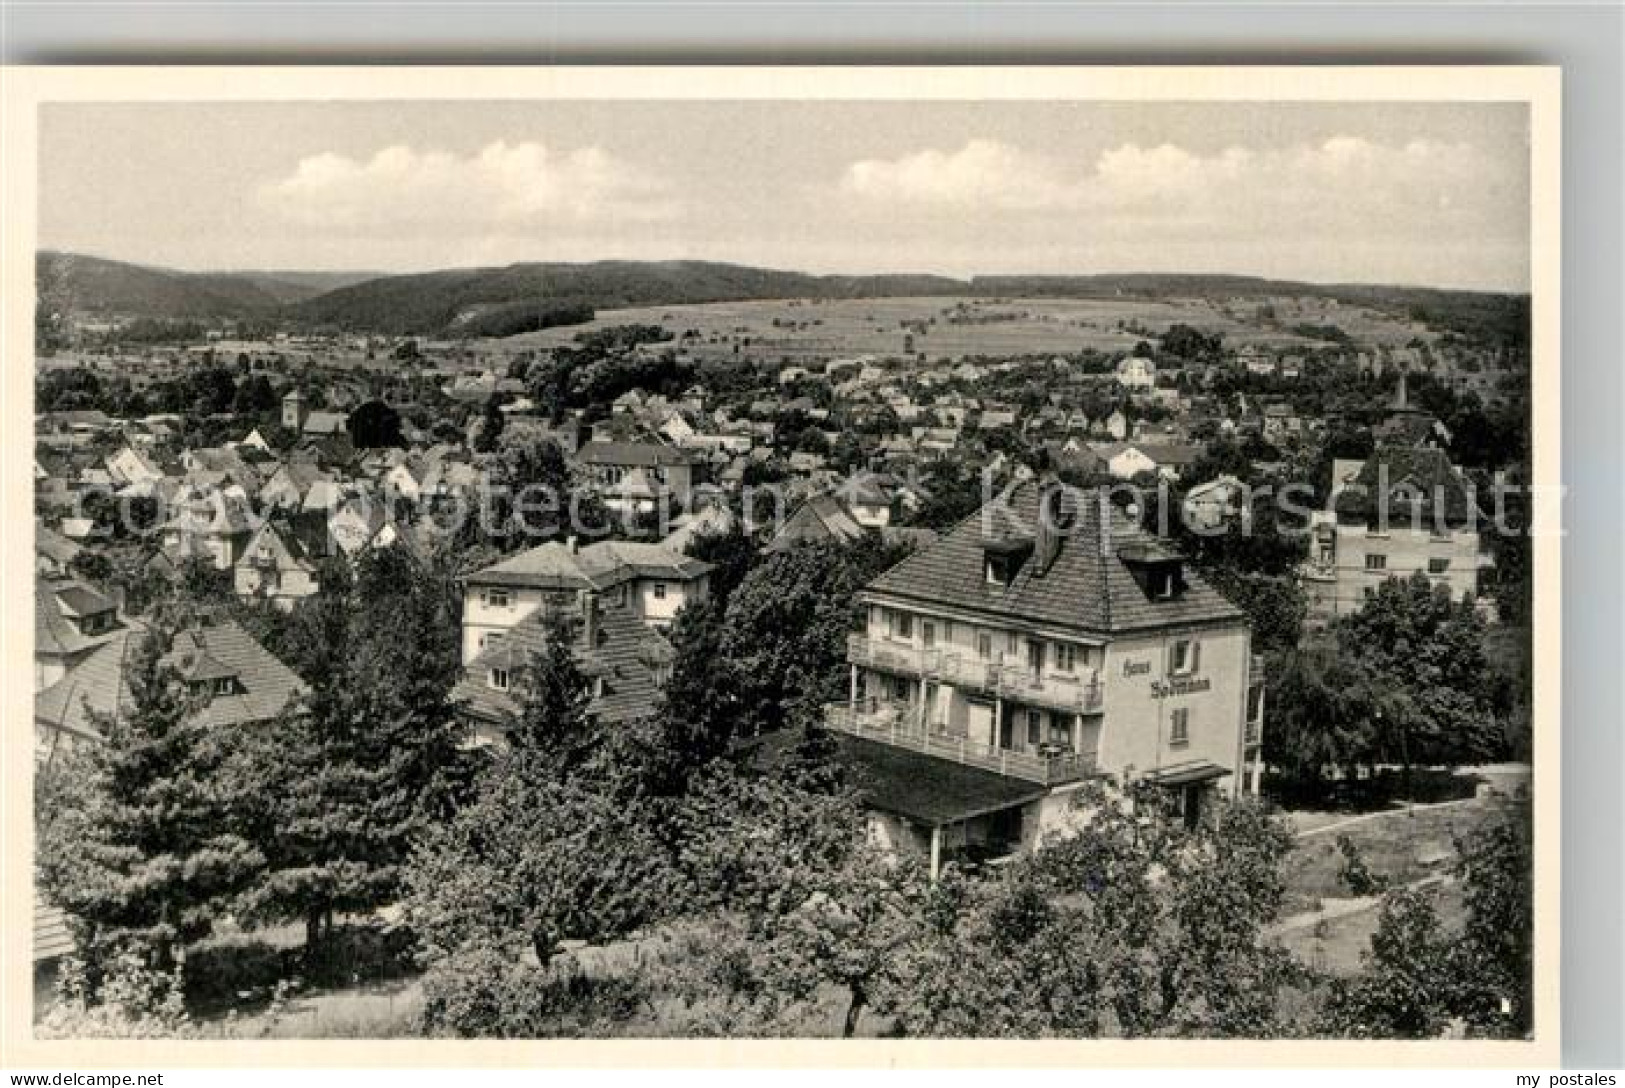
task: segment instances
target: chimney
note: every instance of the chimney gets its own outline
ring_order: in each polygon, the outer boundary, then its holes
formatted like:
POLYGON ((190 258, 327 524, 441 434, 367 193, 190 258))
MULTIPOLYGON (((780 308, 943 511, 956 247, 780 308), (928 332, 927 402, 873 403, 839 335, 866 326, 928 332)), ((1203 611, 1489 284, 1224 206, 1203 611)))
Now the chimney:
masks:
POLYGON ((1111 536, 1112 529, 1111 506, 1107 488, 1097 488, 1098 506, 1098 534, 1100 559, 1110 559, 1113 553, 1111 536))
POLYGON ((590 653, 596 648, 599 623, 599 600, 597 592, 591 589, 580 591, 579 596, 582 618, 582 629, 586 649, 590 653))
POLYGON ((568 552, 573 555, 578 552, 578 538, 573 534, 567 536, 565 543, 568 552))
POLYGON ((1035 573, 1040 576, 1047 572, 1058 556, 1066 531, 1070 524, 1065 504, 1064 488, 1052 479, 1046 479, 1040 486, 1040 495, 1034 547, 1035 573))

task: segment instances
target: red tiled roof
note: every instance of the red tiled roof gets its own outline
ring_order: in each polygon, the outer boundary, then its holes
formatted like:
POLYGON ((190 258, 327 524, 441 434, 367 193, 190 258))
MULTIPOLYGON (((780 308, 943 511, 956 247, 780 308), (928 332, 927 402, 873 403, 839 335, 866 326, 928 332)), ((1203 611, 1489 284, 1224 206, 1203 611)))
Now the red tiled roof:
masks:
MULTIPOLYGON (((307 685, 235 623, 228 622, 179 634, 167 660, 186 674, 185 655, 195 654, 194 663, 207 660, 205 679, 232 675, 238 682, 239 694, 214 696, 193 718, 194 723, 210 726, 232 726, 272 720, 292 701, 305 693, 307 685)), ((91 737, 99 735, 93 716, 111 714, 131 700, 126 671, 143 630, 126 628, 68 671, 57 683, 35 695, 35 722, 91 737)))
POLYGON ((1245 623, 1244 614, 1187 567, 1183 573, 1186 588, 1175 599, 1153 599, 1142 589, 1121 553, 1125 547, 1154 545, 1157 539, 1094 491, 1068 490, 1067 508, 1074 510, 1075 524, 1063 534, 1053 562, 1042 573, 1033 557, 1024 561, 1007 587, 987 581, 984 551, 1030 540, 1038 521, 1040 484, 1032 480, 1013 489, 1002 506, 997 500, 955 527, 939 542, 909 556, 870 583, 866 593, 979 612, 994 617, 1051 624, 1101 634, 1177 626, 1245 623))
POLYGON ((842 503, 834 495, 822 494, 810 499, 795 510, 764 550, 771 553, 789 549, 800 543, 830 541, 847 542, 859 539, 866 533, 863 526, 857 522, 842 503))
POLYGON ((98 613, 115 607, 110 601, 81 583, 70 579, 37 578, 35 582, 35 653, 49 655, 71 655, 85 651, 108 640, 117 629, 95 635, 85 635, 70 617, 98 613))
POLYGON ((710 565, 659 544, 625 541, 604 541, 576 549, 567 544, 554 541, 528 550, 466 577, 470 585, 506 585, 542 588, 606 589, 634 577, 662 578, 674 581, 688 581, 704 575, 712 569, 710 565))
MULTIPOLYGON (((603 694, 593 700, 593 709, 600 721, 612 724, 634 720, 653 712, 660 690, 655 669, 670 662, 672 650, 663 637, 637 619, 628 608, 598 603, 597 631, 593 646, 587 646, 585 626, 577 623, 575 653, 583 673, 603 682, 603 694)), ((467 666, 464 677, 453 690, 453 699, 464 703, 468 714, 498 724, 520 711, 520 704, 512 691, 501 691, 489 685, 488 674, 492 668, 515 670, 548 651, 548 610, 540 607, 507 631, 500 644, 488 647, 467 666)))
POLYGON ((694 463, 697 459, 687 451, 652 443, 593 441, 580 446, 574 457, 581 464, 597 464, 652 467, 686 465, 694 463))
POLYGON ((1337 494, 1334 505, 1338 516, 1371 519, 1377 517, 1382 507, 1379 487, 1387 488, 1387 516, 1391 524, 1404 525, 1416 520, 1429 528, 1437 521, 1449 525, 1461 524, 1479 515, 1472 495, 1443 450, 1420 447, 1379 447, 1365 463, 1355 477, 1337 494))

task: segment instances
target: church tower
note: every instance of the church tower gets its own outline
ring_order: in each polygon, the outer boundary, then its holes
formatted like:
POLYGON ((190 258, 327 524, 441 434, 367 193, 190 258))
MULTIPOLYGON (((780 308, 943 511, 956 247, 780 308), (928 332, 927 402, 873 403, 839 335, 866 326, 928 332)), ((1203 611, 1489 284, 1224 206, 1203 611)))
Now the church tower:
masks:
POLYGON ((286 428, 295 432, 302 432, 304 425, 309 413, 302 394, 295 388, 283 397, 282 404, 282 425, 286 428))

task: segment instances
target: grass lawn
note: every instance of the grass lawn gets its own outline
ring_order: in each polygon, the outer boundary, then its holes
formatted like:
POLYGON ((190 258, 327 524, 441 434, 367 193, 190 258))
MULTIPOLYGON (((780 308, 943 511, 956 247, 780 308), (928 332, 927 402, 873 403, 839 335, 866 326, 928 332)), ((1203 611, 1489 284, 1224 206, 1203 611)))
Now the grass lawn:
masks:
MULTIPOLYGON (((1379 911, 1374 907, 1329 920, 1319 924, 1294 930, 1281 936, 1280 943, 1306 965, 1317 970, 1340 975, 1357 973, 1362 968, 1362 956, 1369 950, 1371 938, 1377 927, 1379 911)), ((1460 932, 1466 917, 1465 901, 1459 883, 1452 881, 1435 886, 1430 892, 1443 929, 1447 932, 1460 932)))
POLYGON ((262 1038, 295 1039, 332 1038, 368 1039, 418 1037, 423 995, 419 979, 407 978, 392 982, 316 991, 298 995, 276 1010, 264 1007, 246 1014, 222 1016, 199 1023, 204 1035, 224 1038, 262 1038))
POLYGON ((229 927, 189 950, 187 1007, 204 1034, 240 1038, 389 1037, 414 1034, 420 1002, 417 971, 401 936, 374 921, 340 922, 315 963, 305 961, 303 925, 287 925, 244 932, 229 927), (288 977, 300 981, 279 1005, 275 999, 278 983, 288 977))
POLYGON ((1353 841, 1371 872, 1393 884, 1407 884, 1434 873, 1448 870, 1455 860, 1454 837, 1463 836, 1512 802, 1502 798, 1490 798, 1440 809, 1398 810, 1393 814, 1353 824, 1344 829, 1307 836, 1298 841, 1284 863, 1289 891, 1284 916, 1317 909, 1322 900, 1348 898, 1353 894, 1340 876, 1344 858, 1336 842, 1343 834, 1353 841))

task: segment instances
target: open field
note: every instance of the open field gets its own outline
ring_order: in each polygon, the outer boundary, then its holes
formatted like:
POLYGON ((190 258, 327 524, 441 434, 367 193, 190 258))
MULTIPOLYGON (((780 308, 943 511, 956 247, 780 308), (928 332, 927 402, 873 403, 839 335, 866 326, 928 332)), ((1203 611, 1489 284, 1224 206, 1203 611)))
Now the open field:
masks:
MULTIPOLYGON (((1362 968, 1362 956, 1369 951, 1371 938, 1377 927, 1379 914, 1377 899, 1372 899, 1360 908, 1338 915, 1330 911, 1326 920, 1317 924, 1295 927, 1279 936, 1280 943, 1305 965, 1317 970, 1343 975, 1356 973, 1362 968)), ((1466 906, 1459 882, 1441 880, 1429 886, 1429 893, 1444 931, 1459 932, 1466 919, 1466 906)))
POLYGON ((557 346, 590 329, 637 323, 661 325, 679 335, 692 328, 700 335, 685 345, 700 356, 744 356, 801 363, 862 355, 893 356, 923 352, 928 360, 956 360, 971 356, 1007 356, 1070 352, 1091 348, 1106 352, 1125 351, 1179 322, 1222 333, 1227 344, 1306 348, 1319 343, 1287 331, 1294 324, 1336 324, 1362 343, 1398 345, 1418 336, 1429 338, 1428 331, 1401 318, 1318 299, 1269 300, 1276 313, 1274 326, 1257 318, 1258 299, 1214 300, 1200 298, 1020 299, 913 298, 749 301, 600 311, 591 324, 550 329, 486 343, 509 350, 557 346))
POLYGON ((1446 872, 1456 860, 1455 840, 1514 802, 1504 798, 1488 798, 1478 801, 1411 812, 1401 809, 1380 818, 1363 820, 1343 828, 1301 837, 1284 863, 1289 889, 1284 916, 1315 909, 1322 900, 1344 898, 1353 894, 1340 877, 1343 858, 1336 841, 1344 834, 1354 843, 1372 874, 1385 878, 1390 885, 1408 884, 1434 873, 1446 872))
POLYGON ((1350 819, 1341 814, 1313 814, 1309 820, 1299 822, 1300 838, 1283 865, 1289 888, 1281 919, 1272 929, 1282 946, 1308 967, 1340 975, 1359 971, 1379 919, 1380 893, 1356 897, 1340 876, 1344 859, 1337 840, 1345 834, 1355 845, 1369 870, 1389 888, 1407 885, 1427 890, 1445 932, 1459 932, 1467 915, 1462 886, 1451 871, 1458 857, 1455 842, 1514 803, 1505 796, 1491 796, 1410 811, 1402 809, 1350 819))

